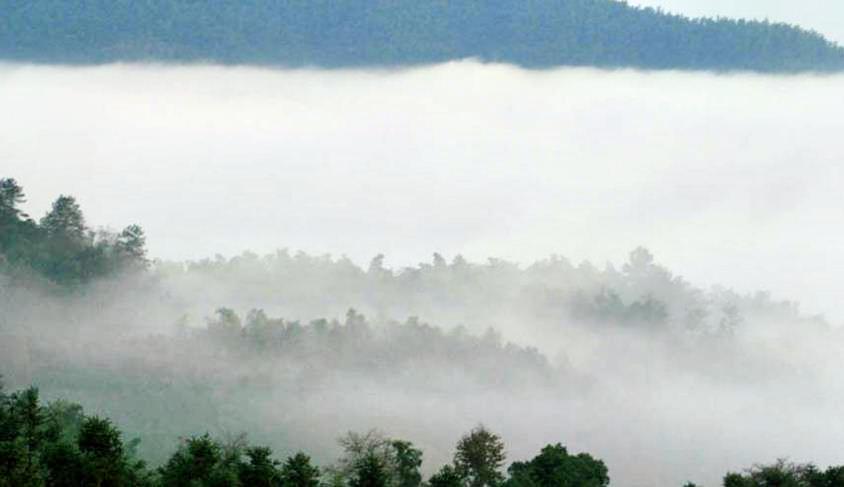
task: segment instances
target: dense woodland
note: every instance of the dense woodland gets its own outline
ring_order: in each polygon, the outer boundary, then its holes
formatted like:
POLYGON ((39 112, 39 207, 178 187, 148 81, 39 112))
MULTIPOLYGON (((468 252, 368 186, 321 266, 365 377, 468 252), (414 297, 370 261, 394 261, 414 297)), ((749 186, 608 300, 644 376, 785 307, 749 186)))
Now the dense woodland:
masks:
MULTIPOLYGON (((135 451, 140 439, 127 440, 109 419, 86 415, 79 405, 62 401, 45 404, 39 400, 38 389, 31 388, 10 394, 0 389, 0 487, 67 486, 181 486, 203 487, 207 486, 370 487, 606 487, 611 482, 605 463, 587 453, 570 454, 560 443, 547 445, 533 459, 514 462, 504 471, 507 458, 504 443, 500 437, 481 425, 462 436, 456 444, 452 463, 443 466, 425 481, 420 470, 424 455, 412 442, 387 437, 375 430, 363 434, 350 432, 338 439, 344 453, 333 464, 322 467, 314 465, 307 454, 299 452, 283 460, 275 458, 270 448, 250 444, 245 436, 221 440, 205 434, 180 439, 174 454, 155 470, 136 458, 135 451)), ((780 460, 773 464, 755 466, 742 473, 729 472, 723 479, 723 487, 839 487, 844 485, 844 466, 820 469, 811 464, 797 465, 780 460)), ((691 481, 684 487, 696 487, 691 481)))
MULTIPOLYGON (((347 424, 358 424, 383 402, 405 407, 446 408, 457 402, 479 409, 502 393, 513 401, 559 400, 594 393, 594 377, 564 361, 551 360, 537 348, 505 341, 499 331, 512 321, 543 338, 570 326, 599 333, 609 342, 616 332, 623 347, 606 352, 627 361, 634 380, 641 354, 629 351, 641 342, 651 356, 658 349, 672 369, 710 379, 740 368, 747 385, 794 374, 786 362, 741 347, 741 337, 758 322, 785 322, 826 339, 823 319, 802 316, 794 303, 773 300, 768 294, 741 295, 725 289, 700 290, 655 263, 647 249, 636 249, 622 268, 575 265, 558 256, 524 268, 495 258, 482 265, 435 254, 432 262, 401 270, 387 269, 380 254, 364 269, 345 259, 282 251, 263 257, 252 254, 182 263, 149 260, 143 230, 134 224, 119 232, 90 229, 75 198, 61 195, 40 220, 24 213, 24 188, 13 179, 0 179, 0 371, 19 392, 0 392, 0 486, 250 485, 382 487, 603 486, 610 484, 607 464, 585 453, 571 454, 560 444, 547 445, 531 459, 509 463, 501 437, 480 426, 459 439, 450 463, 423 476, 421 447, 374 432, 341 436, 338 459, 321 451, 315 425, 338 416, 332 404, 359 394, 342 415, 347 424), (439 327, 416 317, 421 314, 457 326, 439 327), (26 383, 35 383, 51 399, 45 401, 26 383), (163 329, 143 327, 176 316, 163 329), (295 318, 277 318, 274 313, 291 313, 295 318), (197 324, 196 307, 205 315, 197 324), (233 428, 251 436, 231 435, 233 428), (390 316, 411 316, 400 322, 390 316)), ((844 467, 820 468, 780 461, 724 476, 724 487, 789 486, 823 487, 844 486, 844 467)), ((319 434, 335 437, 341 429, 319 434)))
POLYGON ((844 50, 815 33, 785 24, 717 18, 692 19, 648 8, 635 7, 613 0, 535 0, 524 2, 501 0, 479 3, 430 0, 305 2, 290 0, 206 0, 189 2, 166 0, 104 2, 88 0, 35 0, 24 2, 5 2, 0 11, 0 59, 19 61, 74 63, 98 63, 120 61, 189 61, 325 67, 390 66, 440 62, 469 57, 536 68, 564 66, 635 67, 653 69, 753 70, 777 72, 838 70, 844 68, 844 50))

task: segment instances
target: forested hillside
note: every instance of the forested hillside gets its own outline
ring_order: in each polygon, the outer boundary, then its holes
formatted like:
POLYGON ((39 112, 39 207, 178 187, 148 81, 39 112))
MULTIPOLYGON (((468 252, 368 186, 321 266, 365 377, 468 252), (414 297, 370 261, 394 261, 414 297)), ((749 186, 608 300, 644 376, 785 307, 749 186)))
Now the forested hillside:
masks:
MULTIPOLYGON (((187 262, 162 262, 147 257, 143 232, 137 225, 116 233, 91 227, 73 196, 60 195, 40 219, 27 215, 23 186, 11 178, 0 180, 0 376, 14 394, 0 392, 0 485, 177 485, 254 485, 254 477, 273 485, 319 485, 314 477, 303 484, 284 480, 292 468, 305 468, 304 449, 320 467, 320 486, 417 487, 424 477, 413 462, 402 481, 388 472, 397 466, 393 440, 375 435, 381 460, 348 459, 350 435, 338 447, 335 438, 344 431, 375 428, 413 440, 432 462, 423 470, 431 487, 606 485, 609 469, 622 486, 638 473, 658 485, 674 485, 687 478, 718 479, 726 469, 722 452, 730 452, 733 467, 776 456, 753 441, 773 430, 785 440, 795 430, 802 438, 786 445, 802 455, 817 437, 826 450, 826 423, 794 430, 784 418, 825 417, 837 411, 844 393, 839 381, 841 332, 820 318, 802 315, 795 303, 775 300, 765 293, 742 294, 723 288, 699 289, 660 266, 644 248, 634 250, 625 264, 601 268, 556 257, 524 266, 494 258, 482 264, 435 254, 431 262, 403 269, 388 269, 379 254, 364 268, 347 259, 280 251, 263 257, 252 253, 187 262), (481 421, 512 441, 507 457, 478 484, 452 449, 456 435, 481 421), (728 442, 712 433, 710 418, 716 416, 741 435, 728 442), (557 441, 573 443, 603 458, 569 454, 557 441), (364 473, 380 483, 357 484, 364 473), (683 435, 654 433, 674 428, 683 435)), ((840 487, 840 470, 780 462, 723 478, 725 486, 763 486, 770 475, 813 487, 840 487)))
POLYGON ((293 0, 202 0, 189 2, 166 0, 104 2, 89 0, 35 0, 26 2, 4 2, 0 8, 0 59, 19 61, 78 63, 151 60, 166 61, 203 61, 289 66, 345 67, 350 66, 396 66, 439 62, 470 57, 537 68, 560 66, 635 67, 653 69, 755 70, 774 72, 838 70, 844 68, 844 51, 817 34, 794 26, 765 22, 723 19, 692 19, 647 8, 638 8, 613 0, 498 0, 487 2, 450 2, 434 0, 365 1, 355 0, 305 2, 293 0))

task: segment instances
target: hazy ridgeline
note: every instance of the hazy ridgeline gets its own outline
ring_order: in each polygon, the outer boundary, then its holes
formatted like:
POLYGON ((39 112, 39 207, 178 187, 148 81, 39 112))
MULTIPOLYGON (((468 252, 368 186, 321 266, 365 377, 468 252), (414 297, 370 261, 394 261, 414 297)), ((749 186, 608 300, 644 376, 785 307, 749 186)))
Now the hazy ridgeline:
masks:
POLYGON ((615 486, 681 485, 686 479, 717 486, 724 472, 783 457, 825 465, 842 463, 838 447, 844 428, 835 422, 844 393, 840 380, 842 331, 781 298, 689 282, 683 263, 742 290, 750 283, 831 304, 813 291, 835 284, 827 249, 838 242, 832 209, 837 197, 837 125, 829 115, 842 107, 838 96, 801 97, 808 89, 826 95, 837 93, 840 78, 729 76, 568 71, 529 74, 507 67, 459 63, 420 70, 393 72, 285 72, 207 67, 4 68, 0 100, 20 115, 2 121, 0 153, 28 193, 24 208, 38 218, 61 191, 78 196, 92 224, 116 226, 137 220, 149 232, 151 266, 143 272, 120 263, 126 241, 115 231, 91 237, 96 273, 74 265, 74 253, 52 262, 39 244, 20 247, 35 268, 4 266, 0 281, 0 369, 11 386, 38 385, 46 398, 65 398, 114 419, 151 462, 164 461, 184 434, 248 435, 253 442, 271 445, 281 456, 305 449, 323 466, 338 456, 337 435, 377 427, 393 437, 410 439, 424 450, 428 474, 448 459, 459 435, 480 422, 503 435, 510 461, 527 459, 546 444, 559 442, 605 459, 615 486), (597 264, 541 255, 594 246, 597 264), (215 245, 227 256, 247 247, 257 252, 200 261, 177 257, 213 254, 215 245), (395 267, 438 249, 451 249, 420 264, 395 267), (283 243, 318 252, 269 251, 283 243), (43 276, 78 272, 60 285, 43 276), (351 258, 324 256, 348 247, 351 258))

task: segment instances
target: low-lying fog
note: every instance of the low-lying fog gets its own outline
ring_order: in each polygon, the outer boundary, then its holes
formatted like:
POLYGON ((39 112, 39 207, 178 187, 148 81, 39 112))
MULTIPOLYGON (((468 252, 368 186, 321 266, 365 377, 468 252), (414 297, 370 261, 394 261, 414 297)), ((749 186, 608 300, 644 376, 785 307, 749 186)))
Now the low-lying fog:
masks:
POLYGON ((35 379, 50 398, 61 394, 115 418, 131 432, 153 430, 175 439, 167 423, 200 403, 196 418, 216 418, 211 430, 245 430, 278 448, 308 448, 321 461, 340 432, 375 426, 425 447, 427 472, 446 460, 457 436, 480 420, 503 435, 513 460, 528 457, 551 441, 607 459, 614 486, 679 485, 687 479, 713 486, 726 471, 788 455, 797 461, 840 464, 841 425, 835 421, 844 393, 839 383, 841 332, 804 317, 823 312, 833 324, 844 318, 838 300, 844 243, 841 227, 842 77, 728 75, 579 70, 525 71, 506 66, 461 62, 404 71, 284 71, 206 66, 0 67, 0 176, 14 177, 27 189, 29 213, 39 217, 59 192, 75 195, 92 225, 141 224, 148 233, 150 256, 170 261, 289 248, 348 256, 361 266, 288 254, 205 262, 187 270, 168 264, 156 265, 154 284, 105 285, 82 300, 50 302, 33 291, 0 286, 0 331, 33 329, 33 357, 47 357, 35 379), (221 353, 212 340, 193 343, 172 325, 185 312, 196 325, 217 306, 231 306, 244 318, 251 307, 288 319, 341 318, 348 306, 362 310, 375 325, 416 315, 445 331, 436 339, 413 326, 373 342, 346 326, 331 342, 312 327, 305 358, 282 354, 240 361, 238 348, 221 353), (492 335, 474 341, 452 330, 457 323, 480 337, 487 326, 546 357, 504 346, 492 335), (742 296, 708 287, 717 282, 742 292, 771 290, 775 299, 797 299, 804 314, 763 294, 742 296), (134 328, 171 331, 170 338, 126 338, 109 332, 134 328), (399 268, 430 261, 432 252, 466 255, 470 263, 438 261, 401 274, 399 268), (139 426, 133 412, 139 401, 164 419, 139 426), (396 272, 366 264, 379 252, 396 272), (525 264, 522 271, 497 261, 481 265, 490 256, 525 264), (451 346, 478 353, 450 355, 437 348, 451 346), (641 244, 656 254, 656 264, 643 252, 627 254, 641 244), (385 363, 354 355, 383 354, 385 363), (541 261, 554 253, 570 258, 541 261))
POLYGON ((4 175, 16 177, 28 191, 32 213, 41 214, 55 195, 66 191, 78 197, 91 222, 108 226, 138 221, 149 234, 151 254, 159 258, 193 258, 251 250, 261 253, 281 247, 347 255, 362 265, 380 251, 394 267, 426 261, 433 250, 478 259, 497 256, 525 263, 557 252, 576 261, 619 262, 634 246, 645 245, 667 265, 699 283, 727 283, 741 290, 767 289, 801 302, 805 311, 841 320, 844 314, 837 312, 844 243, 841 221, 843 77, 770 77, 744 75, 614 72, 586 70, 524 71, 506 66, 461 62, 408 71, 279 71, 244 68, 134 66, 87 68, 4 66, 0 70, 0 166, 4 175))
POLYGON ((743 290, 767 289, 799 300, 808 311, 843 317, 837 310, 840 269, 844 268, 844 232, 840 231, 841 163, 844 158, 842 77, 790 77, 565 70, 534 72, 501 66, 463 62, 399 72, 289 71, 210 67, 115 66, 83 69, 12 66, 0 67, 0 157, 3 173, 17 178, 27 187, 33 212, 40 214, 55 194, 68 191, 79 198, 91 221, 109 224, 135 220, 147 230, 152 255, 161 258, 188 258, 286 247, 348 255, 363 264, 380 251, 396 266, 426 261, 432 250, 481 259, 494 255, 524 262, 558 252, 576 260, 619 261, 636 245, 646 245, 668 265, 700 283, 726 282, 743 290))

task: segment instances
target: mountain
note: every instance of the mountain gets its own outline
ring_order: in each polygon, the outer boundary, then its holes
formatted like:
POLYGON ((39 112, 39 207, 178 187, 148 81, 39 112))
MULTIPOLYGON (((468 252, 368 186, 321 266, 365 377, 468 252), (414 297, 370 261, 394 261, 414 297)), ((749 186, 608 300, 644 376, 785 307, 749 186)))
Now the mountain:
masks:
POLYGON ((562 66, 630 67, 656 69, 751 70, 769 72, 827 71, 844 69, 844 50, 815 32, 784 24, 730 19, 693 19, 611 0, 492 0, 488 1, 406 0, 29 0, 24 2, 0 1, 0 59, 10 61, 87 64, 120 61, 180 61, 289 66, 351 67, 416 65, 471 57, 491 62, 504 62, 531 68, 562 66))

